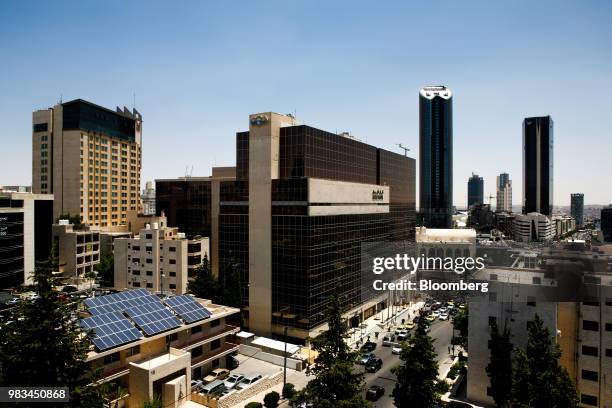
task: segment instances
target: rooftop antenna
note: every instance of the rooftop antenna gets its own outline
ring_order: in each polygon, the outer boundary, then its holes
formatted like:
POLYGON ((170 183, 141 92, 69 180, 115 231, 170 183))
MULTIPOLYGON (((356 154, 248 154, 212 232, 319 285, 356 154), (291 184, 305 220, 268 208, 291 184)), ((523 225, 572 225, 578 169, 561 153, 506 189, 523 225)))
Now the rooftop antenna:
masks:
POLYGON ((137 93, 133 92, 133 109, 135 109, 136 101, 136 94, 137 93))
POLYGON ((407 157, 407 152, 411 150, 400 143, 395 144, 401 149, 403 149, 406 157, 407 157))

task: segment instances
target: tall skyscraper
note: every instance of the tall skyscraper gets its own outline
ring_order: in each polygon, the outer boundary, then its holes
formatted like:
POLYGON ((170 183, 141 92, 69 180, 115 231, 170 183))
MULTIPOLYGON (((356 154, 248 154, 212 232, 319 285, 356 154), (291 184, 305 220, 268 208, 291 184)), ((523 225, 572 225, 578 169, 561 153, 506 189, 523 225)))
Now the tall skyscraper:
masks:
POLYGON ((576 227, 579 228, 584 225, 584 193, 572 193, 571 196, 571 215, 576 221, 576 227))
POLYGON ((549 116, 543 117, 533 117, 524 119, 523 124, 523 214, 537 212, 548 216, 552 216, 553 206, 553 119, 549 116))
POLYGON ((138 210, 141 166, 141 131, 142 117, 135 109, 131 112, 126 108, 113 111, 80 99, 58 104, 51 108, 33 112, 33 133, 32 192, 37 193, 52 193, 54 197, 53 215, 56 220, 61 213, 80 216, 81 222, 100 227, 110 227, 127 223, 127 210, 138 210))
POLYGON ((497 176, 497 182, 496 205, 496 212, 512 212, 512 181, 511 181, 508 173, 502 173, 497 176))
POLYGON ((484 204, 484 179, 476 174, 472 173, 472 175, 468 181, 468 202, 467 204, 468 208, 474 205, 479 204, 484 204))
POLYGON ((422 88, 419 95, 420 129, 420 212, 424 226, 432 228, 452 228, 453 166, 452 95, 452 91, 445 86, 432 86, 422 88))
POLYGON ((147 181, 145 184, 145 188, 142 192, 141 196, 142 206, 142 215, 156 215, 155 204, 156 199, 155 196, 155 189, 152 181, 147 181))
POLYGON ((612 242, 612 204, 608 206, 601 209, 601 228, 603 236, 605 242, 612 242))

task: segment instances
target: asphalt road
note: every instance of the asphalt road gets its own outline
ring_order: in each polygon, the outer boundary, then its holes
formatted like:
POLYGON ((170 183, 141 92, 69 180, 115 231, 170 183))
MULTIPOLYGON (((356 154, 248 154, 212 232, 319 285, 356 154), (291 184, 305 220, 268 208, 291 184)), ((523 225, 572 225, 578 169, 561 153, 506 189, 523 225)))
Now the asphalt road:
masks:
MULTIPOLYGON (((381 334, 377 342, 377 347, 374 352, 375 355, 383 360, 383 366, 377 373, 365 373, 365 379, 366 389, 375 384, 385 388, 385 393, 379 400, 372 403, 375 408, 390 408, 394 407, 393 400, 391 395, 396 379, 395 375, 390 370, 400 363, 399 356, 391 353, 391 347, 382 347, 382 342, 383 334, 381 334)), ((452 324, 448 321, 440 321, 436 320, 431 326, 429 334, 434 340, 434 348, 438 356, 438 361, 439 365, 450 360, 448 349, 452 336, 452 324)))

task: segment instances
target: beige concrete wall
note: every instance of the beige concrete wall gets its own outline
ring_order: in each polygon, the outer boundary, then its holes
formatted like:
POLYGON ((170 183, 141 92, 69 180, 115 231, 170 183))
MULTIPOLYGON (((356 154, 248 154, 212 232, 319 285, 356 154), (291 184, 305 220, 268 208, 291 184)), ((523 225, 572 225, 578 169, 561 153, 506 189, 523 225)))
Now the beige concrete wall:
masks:
POLYGON ((269 336, 272 330, 271 323, 272 306, 271 299, 271 272, 272 268, 271 231, 271 191, 272 179, 277 179, 279 174, 279 148, 280 128, 294 124, 295 119, 276 113, 269 112, 250 115, 249 140, 249 329, 261 335, 269 336))

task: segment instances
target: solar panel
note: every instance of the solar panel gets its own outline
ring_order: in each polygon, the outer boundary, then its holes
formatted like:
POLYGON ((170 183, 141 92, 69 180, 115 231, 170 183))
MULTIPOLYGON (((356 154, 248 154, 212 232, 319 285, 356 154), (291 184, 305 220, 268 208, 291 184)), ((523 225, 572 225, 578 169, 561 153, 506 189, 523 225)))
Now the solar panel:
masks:
POLYGON ((142 338, 142 333, 126 318, 120 312, 112 312, 110 313, 97 315, 80 320, 80 325, 86 329, 93 329, 94 335, 92 340, 95 346, 101 351, 142 338))
POLYGON ((166 299, 165 303, 173 310, 187 323, 191 323, 208 318, 213 314, 210 311, 204 307, 192 297, 188 295, 181 295, 166 299))
POLYGON ((149 304, 136 306, 126 309, 126 312, 131 319, 144 331, 146 335, 153 335, 174 328, 181 326, 181 321, 173 315, 171 311, 158 302, 149 304))
POLYGON ((160 302, 159 298, 146 290, 147 289, 140 288, 138 289, 125 291, 96 298, 87 299, 84 301, 90 313, 94 315, 105 314, 117 311, 123 311, 134 306, 160 302))

